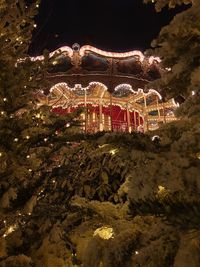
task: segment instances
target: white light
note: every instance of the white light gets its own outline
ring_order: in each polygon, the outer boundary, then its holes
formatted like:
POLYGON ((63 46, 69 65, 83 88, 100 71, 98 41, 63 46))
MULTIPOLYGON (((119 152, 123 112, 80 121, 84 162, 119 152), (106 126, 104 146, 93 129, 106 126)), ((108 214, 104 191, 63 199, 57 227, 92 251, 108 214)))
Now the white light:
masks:
POLYGON ((137 251, 135 251, 135 254, 138 255, 140 253, 137 251))
POLYGON ((18 138, 16 138, 15 137, 14 142, 18 142, 18 138))
POLYGON ((30 158, 30 155, 27 155, 27 158, 30 158))
POLYGON ((1 111, 1 115, 4 115, 6 113, 3 111, 1 111))
POLYGON ((44 141, 47 142, 48 138, 44 138, 44 141))
POLYGON ((6 102, 7 100, 7 98, 3 98, 3 101, 6 102))
POLYGON ((195 91, 192 91, 192 95, 195 95, 195 91))
POLYGON ((30 135, 29 137, 27 134, 26 139, 30 139, 30 135))
POLYGON ((34 26, 35 29, 37 26, 37 24, 32 25, 34 26))
POLYGON ((67 128, 70 127, 70 123, 67 123, 66 126, 67 128))
POLYGON ((108 57, 124 58, 136 56, 139 56, 141 63, 144 59, 144 56, 142 52, 140 51, 132 51, 123 53, 107 52, 96 48, 89 45, 84 45, 86 46, 81 47, 79 52, 81 56, 84 56, 87 51, 90 51, 103 56, 108 57))
POLYGON ((29 169, 29 172, 32 172, 32 169, 29 169))
POLYGON ((0 158, 2 156, 2 152, 0 152, 0 158))
POLYGON ((153 141, 157 139, 159 139, 161 138, 157 135, 156 135, 151 138, 152 140, 153 141))

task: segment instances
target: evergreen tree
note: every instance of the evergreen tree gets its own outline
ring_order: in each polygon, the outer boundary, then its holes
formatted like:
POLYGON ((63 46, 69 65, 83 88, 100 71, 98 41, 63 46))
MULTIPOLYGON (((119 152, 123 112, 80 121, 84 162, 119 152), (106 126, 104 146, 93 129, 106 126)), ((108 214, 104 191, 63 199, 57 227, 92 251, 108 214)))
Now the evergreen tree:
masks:
MULTIPOLYGON (((0 7, 2 20, 1 29, 2 34, 0 38, 2 53, 0 59, 1 68, 0 79, 0 170, 1 174, 0 185, 0 266, 49 267, 79 266, 88 267, 113 267, 118 266, 133 267, 137 266, 150 267, 198 267, 200 262, 199 255, 199 217, 200 213, 199 204, 200 137, 198 72, 199 68, 199 4, 195 3, 187 10, 176 16, 169 26, 163 29, 154 44, 156 54, 162 58, 163 69, 170 68, 156 84, 165 89, 166 97, 181 97, 185 100, 178 110, 179 120, 163 127, 156 132, 145 135, 136 133, 128 134, 103 133, 87 136, 75 134, 72 126, 80 123, 74 119, 74 115, 62 116, 52 113, 49 107, 37 105, 37 94, 48 87, 45 77, 49 61, 48 54, 44 54, 44 61, 33 61, 26 55, 34 24, 33 18, 38 7, 37 1, 26 7, 24 1, 15 1, 10 3, 1 0, 0 7)), ((167 5, 178 4, 184 1, 157 1, 157 9, 167 5)))
MULTIPOLYGON (((199 77, 200 59, 200 47, 199 43, 200 37, 200 5, 198 1, 193 1, 193 5, 186 10, 174 17, 170 24, 162 29, 159 36, 152 44, 155 48, 152 52, 161 57, 163 69, 167 69, 159 80, 154 83, 158 88, 162 88, 162 92, 167 98, 175 97, 177 100, 181 98, 183 102, 177 110, 178 121, 164 126, 154 133, 158 137, 152 142, 156 143, 157 149, 148 153, 146 151, 134 156, 134 161, 137 162, 137 167, 132 169, 128 184, 129 188, 129 196, 132 212, 145 215, 159 216, 164 224, 163 231, 163 236, 159 236, 159 230, 154 238, 149 240, 148 245, 141 248, 139 258, 134 260, 137 266, 199 266, 200 261, 199 238, 199 225, 200 211, 199 206, 200 200, 199 196, 200 166, 199 156, 200 146, 200 122, 199 118, 200 112, 199 106, 200 102, 199 77), (168 232, 169 225, 171 225, 173 232, 168 232), (158 262, 157 256, 161 255, 158 262), (168 254, 163 253, 167 250, 168 254)), ((181 1, 157 1, 157 10, 167 4, 172 4, 181 3, 181 1)))
POLYGON ((60 156, 63 152, 63 146, 69 138, 67 133, 73 130, 73 126, 79 122, 74 119, 74 115, 64 116, 59 116, 52 113, 50 107, 39 105, 38 98, 40 91, 47 89, 46 72, 49 65, 48 53, 44 52, 44 59, 33 61, 27 54, 32 32, 36 26, 33 19, 37 12, 39 5, 38 0, 29 5, 24 1, 0 1, 0 15, 1 19, 0 24, 0 64, 1 68, 0 77, 0 212, 1 216, 0 227, 0 266, 30 266, 31 262, 30 257, 23 255, 28 245, 29 240, 22 241, 23 231, 34 207, 36 205, 41 193, 41 186, 51 179, 53 170, 58 169, 61 164, 60 156), (13 240, 10 236, 13 232, 15 236, 13 240))

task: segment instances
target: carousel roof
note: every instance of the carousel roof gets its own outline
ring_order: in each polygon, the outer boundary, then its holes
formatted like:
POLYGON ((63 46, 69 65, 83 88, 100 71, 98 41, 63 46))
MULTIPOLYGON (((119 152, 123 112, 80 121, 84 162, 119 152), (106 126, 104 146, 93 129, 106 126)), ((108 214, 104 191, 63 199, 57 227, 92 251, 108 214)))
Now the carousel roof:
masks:
MULTIPOLYGON (((88 86, 90 82, 97 81, 106 85, 111 93, 119 84, 129 84, 135 91, 138 88, 143 88, 148 82, 160 77, 161 73, 161 69, 159 65, 160 61, 159 57, 146 56, 140 51, 134 51, 122 53, 107 52, 88 45, 81 47, 77 44, 74 44, 72 48, 67 46, 62 47, 50 54, 51 63, 48 72, 50 81, 52 85, 61 82, 66 82, 70 87, 74 87, 76 84, 80 84, 84 87, 88 86)), ((33 58, 33 60, 42 59, 43 56, 33 58)))
MULTIPOLYGON (((90 104, 97 107, 101 103, 104 107, 112 105, 118 106, 122 109, 128 109, 131 111, 137 111, 141 116, 145 116, 147 121, 151 122, 152 126, 156 122, 176 120, 173 112, 177 105, 173 99, 163 103, 162 97, 159 92, 153 89, 147 89, 147 84, 151 81, 161 77, 160 59, 152 56, 151 57, 145 56, 141 51, 134 51, 122 53, 107 52, 88 45, 81 47, 76 43, 72 48, 66 46, 50 53, 50 66, 48 70, 48 77, 50 84, 50 88, 39 96, 41 103, 47 103, 54 108, 59 107, 65 108, 72 107, 77 107, 82 104, 90 104)), ((37 60, 42 59, 42 55, 32 59, 37 60)))

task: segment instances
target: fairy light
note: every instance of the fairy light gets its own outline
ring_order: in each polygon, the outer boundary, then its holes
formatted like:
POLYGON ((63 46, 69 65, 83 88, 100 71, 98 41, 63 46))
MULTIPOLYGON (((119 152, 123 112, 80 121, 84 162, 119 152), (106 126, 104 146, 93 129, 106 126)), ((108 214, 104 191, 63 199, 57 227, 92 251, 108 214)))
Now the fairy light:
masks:
POLYGON ((192 91, 192 96, 195 95, 195 91, 192 91))
POLYGON ((32 169, 27 170, 30 172, 32 172, 32 169))
POLYGON ((135 251, 135 254, 138 255, 140 253, 137 251, 135 251))
POLYGON ((7 98, 3 98, 3 101, 6 102, 7 100, 7 98))
POLYGON ((37 118, 41 118, 41 114, 39 113, 37 113, 35 117, 37 118))
POLYGON ((30 137, 28 134, 26 137, 27 140, 31 138, 30 137))
POLYGON ((48 138, 44 138, 44 141, 47 142, 48 138))
POLYGON ((6 113, 3 111, 1 111, 1 115, 4 115, 6 113))
POLYGON ((0 153, 0 157, 2 157, 3 153, 1 151, 0 153))
POLYGON ((26 155, 28 156, 25 158, 29 159, 30 157, 30 155, 26 155))
POLYGON ((16 138, 15 137, 14 142, 18 142, 18 140, 20 139, 16 138))
POLYGON ((37 26, 37 24, 34 24, 33 27, 36 28, 37 26))

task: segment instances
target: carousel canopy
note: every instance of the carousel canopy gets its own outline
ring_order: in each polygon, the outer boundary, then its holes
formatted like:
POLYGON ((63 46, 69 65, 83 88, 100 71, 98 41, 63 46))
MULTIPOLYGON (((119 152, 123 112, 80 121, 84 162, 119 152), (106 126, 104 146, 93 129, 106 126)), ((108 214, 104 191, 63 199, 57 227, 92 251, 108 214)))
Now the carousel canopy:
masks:
MULTIPOLYGON (((120 53, 106 52, 90 46, 84 46, 80 48, 78 44, 74 44, 72 48, 68 47, 63 47, 55 51, 50 54, 50 66, 48 72, 49 81, 51 85, 45 94, 40 94, 40 102, 46 102, 54 108, 60 108, 68 110, 71 108, 76 108, 80 106, 93 107, 92 111, 94 120, 102 120, 101 116, 105 115, 112 121, 116 118, 121 118, 120 121, 127 124, 129 128, 132 120, 135 128, 136 120, 136 112, 138 117, 137 127, 141 125, 148 130, 158 128, 159 123, 169 122, 176 119, 173 112, 177 106, 173 99, 164 103, 161 94, 153 89, 147 89, 147 83, 161 76, 160 59, 155 57, 146 57, 141 51, 135 51, 120 53), (98 110, 94 107, 98 107, 98 110), (126 110, 125 114, 123 110, 126 110)), ((33 60, 42 59, 41 55, 40 57, 33 58, 33 60)))

